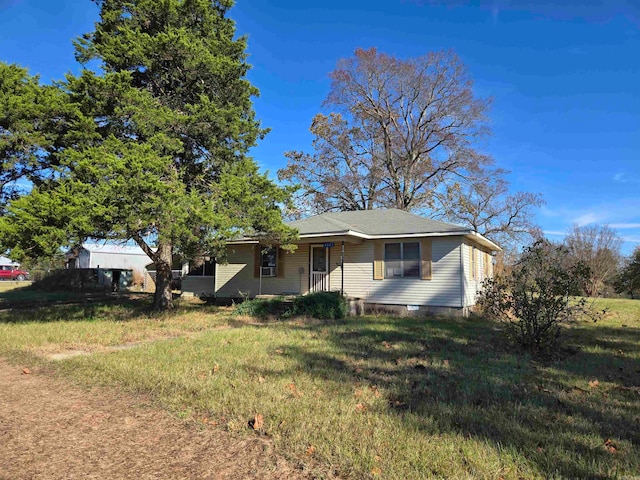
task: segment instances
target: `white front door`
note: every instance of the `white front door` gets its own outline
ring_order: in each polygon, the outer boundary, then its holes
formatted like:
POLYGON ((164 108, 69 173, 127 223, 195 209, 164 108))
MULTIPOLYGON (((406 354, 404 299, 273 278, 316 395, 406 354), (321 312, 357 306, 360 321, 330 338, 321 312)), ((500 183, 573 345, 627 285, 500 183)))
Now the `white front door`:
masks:
POLYGON ((310 288, 311 292, 325 291, 329 291, 329 279, 328 275, 329 265, 329 255, 328 248, 321 246, 311 246, 310 284, 310 288))

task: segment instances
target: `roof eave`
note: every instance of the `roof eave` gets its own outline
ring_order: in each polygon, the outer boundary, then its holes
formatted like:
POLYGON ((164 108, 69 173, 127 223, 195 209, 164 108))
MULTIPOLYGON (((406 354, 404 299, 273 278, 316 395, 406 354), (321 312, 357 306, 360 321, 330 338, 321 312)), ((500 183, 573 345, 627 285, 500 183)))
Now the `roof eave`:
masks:
POLYGON ((465 236, 468 238, 471 238, 482 245, 494 251, 498 252, 503 251, 501 247, 492 241, 477 232, 473 231, 469 231, 465 236))

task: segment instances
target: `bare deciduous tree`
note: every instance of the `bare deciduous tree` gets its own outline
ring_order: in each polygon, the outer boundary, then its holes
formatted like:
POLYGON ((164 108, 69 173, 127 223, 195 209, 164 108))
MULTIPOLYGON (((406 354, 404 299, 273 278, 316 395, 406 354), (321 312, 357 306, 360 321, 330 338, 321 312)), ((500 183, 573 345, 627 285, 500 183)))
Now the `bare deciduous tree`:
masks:
POLYGON ((474 97, 472 83, 460 59, 451 51, 434 52, 418 58, 403 60, 372 50, 357 49, 354 57, 340 60, 336 70, 331 73, 332 86, 324 105, 332 111, 329 115, 318 114, 313 120, 311 130, 315 137, 314 144, 315 153, 287 152, 288 166, 278 172, 279 178, 298 185, 302 207, 314 212, 392 207, 408 210, 433 208, 434 193, 450 178, 466 176, 491 163, 491 159, 477 150, 475 141, 489 133, 485 117, 490 101, 474 97))
POLYGON ((331 89, 323 105, 331 112, 315 115, 311 127, 314 153, 291 151, 285 154, 289 160, 286 167, 278 172, 279 179, 297 186, 295 217, 329 211, 364 210, 383 207, 423 212, 435 217, 466 225, 515 251, 535 236, 531 210, 543 203, 540 195, 524 192, 509 194, 504 170, 490 168, 492 159, 478 150, 477 143, 489 134, 485 116, 491 100, 474 97, 470 78, 459 58, 451 51, 434 52, 418 58, 403 60, 372 50, 356 49, 354 57, 340 60, 331 75, 331 89))
POLYGON ((583 289, 588 296, 596 296, 601 292, 604 285, 616 275, 620 266, 622 239, 618 236, 616 231, 607 226, 591 225, 579 226, 575 224, 565 238, 565 243, 574 260, 584 262, 590 269, 589 278, 584 282, 583 289))
POLYGON ((509 193, 509 186, 505 176, 508 172, 501 169, 491 169, 469 179, 449 185, 444 195, 438 196, 441 200, 435 215, 452 222, 469 226, 479 233, 491 239, 501 245, 507 257, 515 257, 520 246, 524 245, 541 236, 539 229, 533 220, 533 208, 541 206, 544 202, 541 195, 529 192, 509 193))

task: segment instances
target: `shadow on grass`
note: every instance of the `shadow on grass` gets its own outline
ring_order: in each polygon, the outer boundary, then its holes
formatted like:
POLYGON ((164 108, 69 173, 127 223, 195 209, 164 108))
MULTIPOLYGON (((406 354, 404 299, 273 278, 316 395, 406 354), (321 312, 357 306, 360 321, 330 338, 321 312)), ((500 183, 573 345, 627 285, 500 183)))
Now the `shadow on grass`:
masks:
POLYGON ((36 322, 41 323, 67 321, 92 321, 108 319, 112 321, 130 321, 142 318, 156 317, 160 319, 176 315, 181 315, 194 308, 201 310, 214 311, 217 307, 185 305, 166 312, 158 312, 151 309, 153 298, 152 294, 137 292, 133 293, 77 292, 44 292, 31 289, 20 289, 0 294, 0 323, 27 323, 36 322))
POLYGON ((594 478, 616 478, 618 471, 628 472, 638 468, 640 432, 636 427, 640 414, 639 366, 635 359, 616 356, 619 349, 639 349, 640 339, 617 329, 602 329, 607 342, 597 354, 586 350, 590 343, 603 343, 586 332, 576 331, 576 339, 583 342, 584 348, 553 364, 541 364, 524 355, 518 355, 505 347, 497 324, 478 320, 445 319, 439 320, 382 318, 364 318, 321 324, 294 324, 290 327, 316 332, 320 329, 334 347, 333 351, 316 352, 290 345, 282 345, 286 353, 308 372, 327 380, 348 377, 354 385, 365 383, 382 389, 386 396, 386 408, 379 414, 399 416, 413 427, 429 434, 451 432, 488 441, 517 452, 536 468, 543 477, 594 478), (589 388, 587 383, 592 377, 611 382, 605 388, 589 388), (604 443, 609 439, 613 439, 614 451, 604 443))

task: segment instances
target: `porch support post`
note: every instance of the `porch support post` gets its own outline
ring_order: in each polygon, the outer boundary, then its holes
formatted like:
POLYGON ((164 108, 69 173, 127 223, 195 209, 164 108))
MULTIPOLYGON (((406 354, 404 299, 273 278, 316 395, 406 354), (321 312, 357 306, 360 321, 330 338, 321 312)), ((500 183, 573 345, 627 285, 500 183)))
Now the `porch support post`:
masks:
POLYGON ((340 261, 341 269, 341 296, 344 296, 344 252, 345 244, 344 239, 341 243, 341 263, 340 261))

